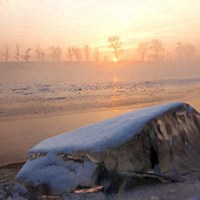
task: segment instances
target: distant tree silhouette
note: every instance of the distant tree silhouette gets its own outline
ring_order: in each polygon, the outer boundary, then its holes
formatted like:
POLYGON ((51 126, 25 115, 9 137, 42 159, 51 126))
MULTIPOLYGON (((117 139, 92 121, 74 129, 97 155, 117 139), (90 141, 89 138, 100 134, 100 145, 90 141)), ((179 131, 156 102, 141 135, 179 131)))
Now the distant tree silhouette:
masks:
POLYGON ((94 51, 94 60, 97 62, 99 62, 99 58, 100 54, 99 52, 99 48, 95 48, 94 51))
POLYGON ((167 62, 173 61, 172 60, 171 53, 166 51, 164 56, 164 60, 167 62))
POLYGON ((180 42, 177 43, 176 51, 178 55, 178 58, 181 62, 183 60, 185 52, 185 45, 184 45, 180 42))
POLYGON ((188 60, 192 60, 191 59, 194 55, 196 50, 195 49, 195 48, 192 44, 188 43, 186 44, 185 45, 185 52, 188 60))
POLYGON ((72 61, 73 57, 73 54, 72 47, 69 46, 67 49, 67 51, 66 55, 69 60, 72 61))
POLYGON ((51 56, 53 62, 60 62, 62 57, 62 49, 59 47, 55 47, 53 46, 49 48, 51 52, 50 56, 51 56))
POLYGON ((194 46, 192 44, 188 43, 184 44, 180 42, 177 43, 176 51, 178 55, 178 57, 180 61, 187 60, 191 60, 191 59, 194 55, 196 51, 194 46))
POLYGON ((114 36, 110 36, 108 39, 108 41, 110 44, 110 46, 109 47, 113 49, 113 52, 116 59, 118 59, 120 54, 121 54, 122 50, 122 44, 120 40, 119 36, 115 35, 114 36))
POLYGON ((72 51, 74 56, 75 56, 76 61, 81 61, 82 59, 82 49, 78 47, 72 47, 72 51))
POLYGON ((150 44, 150 48, 152 53, 152 59, 156 61, 158 61, 162 59, 163 59, 164 56, 163 55, 165 49, 164 49, 163 45, 159 40, 155 39, 153 39, 150 44))
POLYGON ((40 57, 41 61, 43 62, 45 58, 45 53, 46 52, 42 51, 40 57))
POLYGON ((46 52, 43 52, 41 48, 39 47, 41 46, 37 46, 36 50, 35 48, 36 57, 39 62, 44 61, 45 53, 46 52))
POLYGON ((90 57, 90 55, 91 51, 89 46, 87 45, 85 45, 83 49, 84 51, 86 61, 89 61, 90 57))
POLYGON ((104 56, 104 62, 107 62, 108 60, 108 56, 104 56))
POLYGON ((141 57, 142 62, 144 62, 146 56, 149 49, 149 43, 147 42, 143 42, 139 44, 138 47, 138 51, 141 57))
POLYGON ((30 56, 31 58, 30 53, 32 49, 30 48, 29 48, 25 50, 25 53, 26 54, 19 56, 27 62, 31 61, 30 60, 30 56))
POLYGON ((53 62, 55 62, 56 56, 56 50, 54 49, 57 49, 53 46, 49 48, 50 52, 50 57, 51 57, 53 62))
POLYGON ((9 54, 9 49, 7 43, 6 42, 3 49, 0 53, 5 57, 6 64, 8 62, 9 54))
POLYGON ((16 47, 15 53, 14 51, 16 61, 19 62, 20 54, 19 46, 18 45, 14 46, 16 47))
POLYGON ((56 50, 57 54, 56 52, 56 58, 57 62, 60 62, 62 57, 62 49, 59 47, 57 47, 56 50))

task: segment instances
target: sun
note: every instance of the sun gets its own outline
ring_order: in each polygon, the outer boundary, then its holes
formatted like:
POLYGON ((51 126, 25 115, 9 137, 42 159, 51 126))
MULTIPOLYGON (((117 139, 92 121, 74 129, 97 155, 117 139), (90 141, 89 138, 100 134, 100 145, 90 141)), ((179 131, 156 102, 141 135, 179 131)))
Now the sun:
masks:
POLYGON ((113 60, 114 63, 117 63, 118 62, 118 58, 114 57, 113 60))

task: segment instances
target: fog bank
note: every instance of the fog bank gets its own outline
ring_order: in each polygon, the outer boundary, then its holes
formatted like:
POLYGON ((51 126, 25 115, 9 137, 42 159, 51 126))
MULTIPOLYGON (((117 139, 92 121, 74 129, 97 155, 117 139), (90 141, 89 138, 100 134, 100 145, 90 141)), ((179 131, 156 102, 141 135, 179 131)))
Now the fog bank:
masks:
POLYGON ((27 63, 16 63, 0 63, 0 83, 35 83, 64 81, 71 82, 91 82, 108 81, 112 81, 141 80, 152 80, 165 79, 188 78, 194 78, 200 76, 200 63, 195 62, 191 63, 179 63, 175 62, 165 63, 140 63, 132 62, 108 63, 102 62, 98 63, 92 62, 67 62, 55 63, 49 62, 39 63, 35 62, 27 63))

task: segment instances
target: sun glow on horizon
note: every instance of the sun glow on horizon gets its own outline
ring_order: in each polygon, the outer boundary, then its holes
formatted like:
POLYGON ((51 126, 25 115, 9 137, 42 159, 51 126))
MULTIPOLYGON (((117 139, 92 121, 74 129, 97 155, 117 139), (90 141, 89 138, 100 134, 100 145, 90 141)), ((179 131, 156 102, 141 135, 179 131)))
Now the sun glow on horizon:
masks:
MULTIPOLYGON (((200 19, 199 11, 200 9, 200 0, 193 0, 192 4, 187 0, 162 1, 158 0, 123 0, 101 0, 88 0, 84 1, 80 0, 73 1, 65 0, 55 1, 57 0, 28 0, 24 1, 10 0, 2 0, 0 4, 1 38, 2 44, 6 42, 11 49, 18 45, 25 49, 30 47, 34 48, 38 45, 47 49, 51 46, 58 46, 66 50, 66 46, 77 46, 81 47, 88 45, 92 48, 99 48, 99 51, 106 56, 108 55, 111 61, 118 62, 115 58, 112 59, 110 51, 108 47, 108 37, 117 34, 122 42, 123 54, 132 49, 137 49, 139 43, 149 41, 156 38, 168 44, 169 49, 173 49, 177 42, 184 41, 191 43, 199 41, 200 29, 199 23, 200 19)), ((196 45, 200 48, 200 41, 196 45)), ((131 57, 127 54, 127 58, 131 57)))
POLYGON ((114 63, 117 63, 118 62, 118 58, 114 57, 113 60, 114 63))

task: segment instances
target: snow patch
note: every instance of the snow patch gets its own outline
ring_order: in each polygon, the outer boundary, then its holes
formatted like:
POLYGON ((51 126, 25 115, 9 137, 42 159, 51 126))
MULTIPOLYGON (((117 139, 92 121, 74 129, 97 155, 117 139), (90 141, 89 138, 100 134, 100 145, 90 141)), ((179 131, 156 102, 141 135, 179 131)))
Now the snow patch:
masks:
MULTIPOLYGON (((144 126, 150 121, 158 117, 164 113, 170 110, 178 107, 183 106, 183 103, 178 102, 176 103, 170 103, 158 106, 155 106, 135 111, 98 123, 80 128, 73 131, 49 138, 43 141, 31 149, 30 152, 60 152, 69 153, 77 151, 85 151, 98 152, 103 150, 107 148, 115 148, 120 145, 129 140, 141 132, 144 126)), ((188 111, 193 110, 191 106, 187 107, 188 111)))

